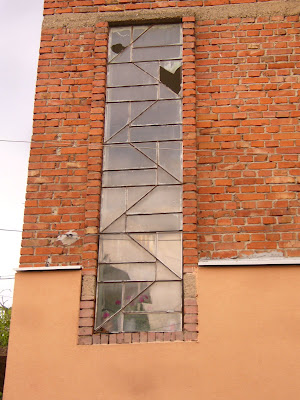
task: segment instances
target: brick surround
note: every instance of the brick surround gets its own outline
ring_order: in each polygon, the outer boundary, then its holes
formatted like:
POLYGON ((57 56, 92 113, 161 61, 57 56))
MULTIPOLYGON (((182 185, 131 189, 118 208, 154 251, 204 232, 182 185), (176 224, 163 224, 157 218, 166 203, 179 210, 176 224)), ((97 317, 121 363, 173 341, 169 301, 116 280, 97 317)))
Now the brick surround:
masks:
POLYGON ((286 7, 297 2, 268 2, 267 8, 264 1, 222 0, 184 1, 137 1, 133 0, 55 1, 46 0, 44 28, 42 32, 25 212, 20 267, 44 266, 49 255, 54 265, 83 265, 83 272, 78 344, 97 344, 187 340, 197 340, 197 307, 195 273, 199 257, 218 258, 252 256, 262 252, 274 252, 290 257, 299 255, 299 165, 300 140, 299 124, 300 24, 296 9, 286 7), (148 20, 161 21, 183 21, 183 155, 184 177, 183 212, 184 332, 156 333, 94 334, 94 309, 97 266, 105 92, 108 23, 144 23, 148 20), (69 247, 56 239, 61 234, 74 229, 80 239, 69 247))

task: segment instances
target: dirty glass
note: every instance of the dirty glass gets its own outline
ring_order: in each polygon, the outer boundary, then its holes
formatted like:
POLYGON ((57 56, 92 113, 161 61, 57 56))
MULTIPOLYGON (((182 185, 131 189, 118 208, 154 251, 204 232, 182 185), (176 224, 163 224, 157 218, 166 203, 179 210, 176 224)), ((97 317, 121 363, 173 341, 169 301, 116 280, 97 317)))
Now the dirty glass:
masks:
POLYGON ((180 24, 111 27, 109 38, 102 183, 100 214, 100 230, 96 322, 95 329, 103 332, 136 332, 141 331, 168 332, 181 330, 182 324, 182 32, 180 24))

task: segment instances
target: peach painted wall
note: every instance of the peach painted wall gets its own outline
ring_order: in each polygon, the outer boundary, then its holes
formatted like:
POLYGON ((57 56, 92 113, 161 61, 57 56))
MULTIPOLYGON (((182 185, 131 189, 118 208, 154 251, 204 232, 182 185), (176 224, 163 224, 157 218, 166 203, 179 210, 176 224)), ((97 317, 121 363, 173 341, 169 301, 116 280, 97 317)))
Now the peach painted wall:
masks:
POLYGON ((81 275, 80 271, 18 273, 16 278, 12 325, 4 396, 4 400, 105 400, 199 399, 204 400, 298 400, 300 393, 300 269, 296 267, 241 267, 237 268, 203 268, 198 271, 199 329, 199 343, 160 343, 80 346, 76 345, 81 275))

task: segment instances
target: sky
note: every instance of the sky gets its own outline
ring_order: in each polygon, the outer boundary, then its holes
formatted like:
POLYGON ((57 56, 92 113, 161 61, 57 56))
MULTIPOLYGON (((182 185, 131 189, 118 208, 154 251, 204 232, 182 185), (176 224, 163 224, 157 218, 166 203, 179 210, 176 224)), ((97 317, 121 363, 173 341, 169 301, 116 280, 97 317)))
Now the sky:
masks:
POLYGON ((0 0, 0 130, 0 264, 0 302, 5 302, 6 307, 11 305, 14 279, 14 268, 18 268, 19 264, 21 237, 21 232, 14 232, 22 230, 26 186, 29 150, 31 144, 13 141, 30 141, 32 133, 32 128, 34 97, 43 9, 43 0, 0 0))

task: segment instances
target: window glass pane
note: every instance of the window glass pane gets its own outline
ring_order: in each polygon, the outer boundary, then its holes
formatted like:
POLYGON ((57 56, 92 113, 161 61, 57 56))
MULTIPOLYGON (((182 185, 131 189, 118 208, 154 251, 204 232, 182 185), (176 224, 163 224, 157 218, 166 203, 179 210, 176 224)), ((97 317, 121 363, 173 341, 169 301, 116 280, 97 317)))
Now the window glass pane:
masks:
POLYGON ((181 313, 145 313, 141 314, 124 314, 124 331, 127 332, 149 331, 160 332, 165 332, 180 331, 181 329, 182 321, 181 323, 182 318, 181 313))
POLYGON ((127 263, 125 264, 101 264, 99 267, 99 280, 104 282, 113 281, 128 281, 132 280, 137 281, 155 281, 156 263, 127 263))
POLYGON ((102 184, 100 219, 99 259, 96 328, 104 332, 177 331, 181 329, 182 291, 182 107, 182 32, 180 24, 168 24, 114 28, 110 29, 107 81, 102 184))
POLYGON ((181 26, 177 24, 178 25, 172 24, 167 25, 155 25, 153 26, 133 43, 133 47, 162 46, 178 44, 181 44, 182 42, 181 26))

